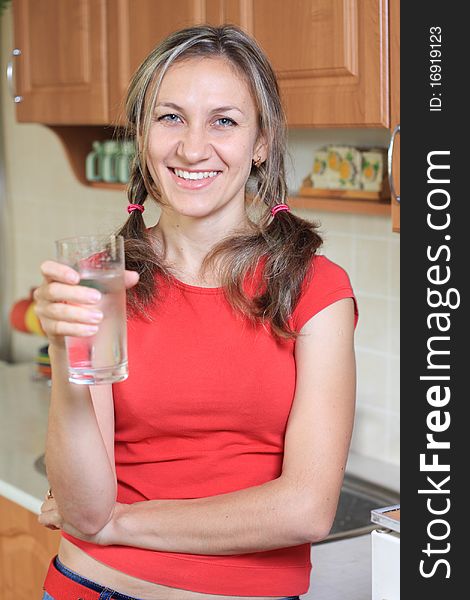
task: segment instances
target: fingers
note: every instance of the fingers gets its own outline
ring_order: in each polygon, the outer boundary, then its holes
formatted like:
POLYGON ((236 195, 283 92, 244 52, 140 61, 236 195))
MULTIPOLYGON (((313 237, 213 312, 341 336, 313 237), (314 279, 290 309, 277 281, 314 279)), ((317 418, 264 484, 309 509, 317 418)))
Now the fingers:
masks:
POLYGON ((72 267, 53 261, 47 260, 41 264, 41 271, 46 281, 60 281, 71 284, 77 284, 80 278, 78 273, 72 267))
POLYGON ((53 508, 55 509, 57 506, 57 504, 54 496, 49 494, 49 490, 47 491, 44 497, 44 501, 42 505, 40 510, 50 510, 53 508))
POLYGON ((41 512, 38 517, 38 522, 42 525, 50 529, 55 530, 61 529, 63 522, 61 517, 57 509, 57 505, 54 497, 50 497, 46 493, 45 500, 41 506, 40 510, 41 512))
POLYGON ((82 323, 74 323, 63 321, 58 321, 47 319, 43 321, 41 319, 42 326, 48 337, 61 337, 65 336, 76 337, 87 337, 97 334, 99 327, 96 325, 89 325, 82 323))
POLYGON ((80 337, 95 334, 103 317, 103 313, 96 305, 99 292, 79 286, 67 286, 56 283, 49 283, 42 290, 36 293, 36 305, 35 309, 44 330, 48 336, 76 336, 80 337))
MULTIPOLYGON (((84 337, 96 334, 99 324, 103 318, 103 314, 97 305, 103 298, 99 290, 90 287, 79 285, 80 276, 73 268, 57 262, 48 260, 42 263, 41 270, 43 277, 43 283, 34 291, 35 310, 44 331, 50 340, 62 338, 63 336, 84 337)), ((133 287, 139 280, 138 272, 125 270, 124 277, 126 288, 133 287)))
POLYGON ((135 271, 133 271, 125 270, 124 277, 125 284, 126 288, 130 288, 137 284, 139 280, 139 274, 135 271))
POLYGON ((49 511, 42 513, 38 516, 38 522, 42 525, 49 528, 54 529, 60 529, 63 523, 62 519, 57 511, 53 510, 54 511, 49 511))
POLYGON ((34 291, 35 309, 43 329, 50 339, 62 336, 68 336, 83 337, 95 334, 99 330, 97 326, 103 318, 102 312, 95 305, 101 300, 101 295, 98 290, 78 285, 80 278, 78 273, 66 265, 52 261, 46 261, 40 266, 44 278, 43 283, 34 291))
POLYGON ((36 288, 34 293, 34 297, 37 302, 43 301, 54 302, 67 302, 81 304, 96 304, 101 298, 101 293, 95 289, 77 285, 66 284, 55 281, 53 281, 36 288))

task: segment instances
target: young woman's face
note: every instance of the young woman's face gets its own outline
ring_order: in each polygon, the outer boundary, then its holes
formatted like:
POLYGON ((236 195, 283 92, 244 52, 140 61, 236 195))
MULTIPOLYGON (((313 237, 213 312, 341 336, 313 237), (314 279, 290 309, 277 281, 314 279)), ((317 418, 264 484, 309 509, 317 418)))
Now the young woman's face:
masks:
POLYGON ((220 58, 195 58, 172 65, 164 77, 158 95, 149 137, 148 164, 150 172, 162 193, 164 202, 169 205, 169 209, 183 215, 197 218, 216 213, 241 213, 244 208, 244 191, 253 160, 266 158, 265 147, 259 137, 257 110, 249 88, 246 82, 227 61, 220 58))

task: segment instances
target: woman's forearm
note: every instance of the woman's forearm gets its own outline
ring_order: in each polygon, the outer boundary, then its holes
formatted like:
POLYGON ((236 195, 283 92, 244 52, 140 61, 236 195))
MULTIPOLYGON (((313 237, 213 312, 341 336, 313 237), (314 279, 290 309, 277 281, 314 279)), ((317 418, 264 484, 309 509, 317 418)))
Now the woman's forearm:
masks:
POLYGON ((184 500, 162 500, 141 502, 130 505, 120 505, 112 522, 107 544, 128 545, 162 551, 202 554, 225 555, 247 553, 297 545, 314 540, 313 525, 310 521, 310 500, 302 498, 282 477, 261 485, 221 495, 198 499, 184 500))
MULTIPOLYGON (((76 385, 68 382, 66 352, 65 348, 53 348, 49 350, 51 359, 52 373, 52 386, 46 449, 46 463, 48 478, 61 514, 66 521, 85 533, 92 533, 102 528, 111 516, 116 499, 116 480, 114 466, 99 427, 88 386, 76 385)), ((112 403, 112 397, 108 400, 112 403)))

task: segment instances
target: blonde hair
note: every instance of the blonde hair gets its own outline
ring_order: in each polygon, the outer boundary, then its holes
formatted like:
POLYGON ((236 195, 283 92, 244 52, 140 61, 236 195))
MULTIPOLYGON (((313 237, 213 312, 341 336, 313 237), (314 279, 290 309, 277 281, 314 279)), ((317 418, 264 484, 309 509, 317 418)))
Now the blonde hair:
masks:
MULTIPOLYGON (((255 321, 269 323, 275 336, 286 338, 296 337, 289 325, 289 318, 299 298, 302 283, 311 264, 311 260, 322 241, 316 230, 317 226, 286 212, 278 213, 273 219, 270 209, 277 204, 287 202, 287 188, 285 172, 286 121, 274 72, 264 53, 253 39, 236 26, 228 25, 217 27, 202 25, 176 31, 160 43, 147 57, 135 73, 128 90, 126 108, 128 123, 127 134, 136 140, 136 154, 128 188, 129 202, 143 204, 148 196, 158 203, 163 201, 159 190, 149 171, 147 157, 148 140, 154 107, 162 80, 170 67, 178 62, 197 57, 223 57, 247 81, 259 114, 259 133, 263 136, 267 149, 267 159, 259 166, 253 164, 247 185, 254 191, 251 206, 257 209, 257 217, 251 219, 251 232, 231 235, 215 246, 204 259, 203 270, 216 267, 228 301, 243 314, 255 321), (263 283, 254 298, 247 297, 243 290, 243 283, 246 277, 252 275, 257 267, 262 269, 263 283)), ((129 294, 129 307, 142 314, 157 299, 156 272, 171 279, 171 271, 149 239, 141 213, 134 210, 120 232, 126 239, 127 267, 139 271, 141 280, 129 294)))

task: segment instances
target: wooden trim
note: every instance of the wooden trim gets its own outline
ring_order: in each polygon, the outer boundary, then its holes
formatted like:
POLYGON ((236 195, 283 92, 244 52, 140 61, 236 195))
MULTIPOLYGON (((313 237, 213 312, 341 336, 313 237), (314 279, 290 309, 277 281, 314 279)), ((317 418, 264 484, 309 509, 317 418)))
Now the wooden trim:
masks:
POLYGON ((302 186, 299 191, 299 196, 321 199, 337 199, 374 202, 390 202, 390 195, 383 192, 375 192, 358 189, 360 190, 340 189, 324 189, 302 186))
POLYGON ((390 203, 386 202, 372 202, 368 200, 363 201, 358 200, 325 199, 297 196, 288 198, 289 205, 293 208, 297 208, 306 210, 336 212, 369 215, 390 216, 390 203))

